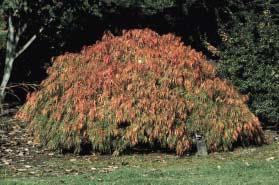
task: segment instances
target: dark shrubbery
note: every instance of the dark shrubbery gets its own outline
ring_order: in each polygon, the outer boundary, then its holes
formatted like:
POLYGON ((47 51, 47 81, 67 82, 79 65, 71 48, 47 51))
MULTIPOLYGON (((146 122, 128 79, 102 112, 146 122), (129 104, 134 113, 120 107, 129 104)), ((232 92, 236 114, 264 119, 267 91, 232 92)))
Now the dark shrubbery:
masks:
POLYGON ((221 53, 221 59, 218 64, 219 66, 219 72, 221 76, 231 80, 234 85, 238 88, 241 93, 248 94, 250 99, 248 103, 250 108, 260 119, 260 120, 268 125, 274 125, 279 122, 279 33, 278 26, 271 21, 270 11, 265 10, 262 16, 255 16, 254 14, 246 16, 246 22, 237 24, 230 32, 230 35, 225 39, 225 43, 221 53))
POLYGON ((1 10, 0 11, 0 51, 1 51, 5 48, 6 44, 6 39, 7 31, 5 29, 6 25, 5 25, 3 16, 1 10))
POLYGON ((240 143, 250 143, 261 144, 263 140, 263 134, 258 119, 249 110, 245 103, 248 97, 240 95, 230 83, 216 77, 214 66, 208 63, 203 55, 188 47, 183 45, 180 39, 170 34, 161 36, 152 31, 146 29, 123 32, 123 36, 115 37, 108 34, 99 42, 92 46, 84 48, 80 54, 66 54, 55 59, 53 65, 48 71, 49 77, 42 82, 40 90, 28 96, 28 100, 18 113, 16 118, 31 122, 29 128, 38 142, 52 149, 73 149, 77 152, 81 150, 81 145, 90 144, 95 152, 110 153, 114 151, 122 152, 138 145, 151 147, 155 146, 176 151, 179 156, 192 149, 193 145, 193 134, 198 133, 204 135, 209 151, 227 150, 240 143))

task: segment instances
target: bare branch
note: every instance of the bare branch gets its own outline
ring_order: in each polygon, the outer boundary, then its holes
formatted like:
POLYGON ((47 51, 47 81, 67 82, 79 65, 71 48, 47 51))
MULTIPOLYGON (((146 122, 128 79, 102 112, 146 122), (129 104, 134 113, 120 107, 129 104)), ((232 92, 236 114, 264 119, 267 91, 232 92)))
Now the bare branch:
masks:
POLYGON ((31 44, 35 41, 39 33, 40 33, 44 30, 43 26, 42 29, 41 27, 38 33, 33 35, 29 40, 27 43, 26 41, 26 43, 22 48, 22 49, 17 52, 15 56, 15 59, 19 57, 31 44))
POLYGON ((20 37, 24 31, 25 33, 25 31, 27 28, 27 24, 26 23, 19 29, 18 34, 20 37))

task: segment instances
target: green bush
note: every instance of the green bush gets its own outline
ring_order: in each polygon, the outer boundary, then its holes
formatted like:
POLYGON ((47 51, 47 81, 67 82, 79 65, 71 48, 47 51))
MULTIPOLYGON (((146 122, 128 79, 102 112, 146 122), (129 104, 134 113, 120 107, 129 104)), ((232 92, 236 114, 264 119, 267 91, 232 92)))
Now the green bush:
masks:
POLYGON ((279 120, 279 31, 278 26, 272 22, 269 10, 265 10, 262 15, 249 14, 244 22, 236 24, 234 28, 223 38, 224 44, 221 53, 221 58, 218 64, 218 71, 221 76, 230 80, 238 88, 241 93, 249 95, 250 99, 248 103, 251 110, 259 117, 261 121, 267 125, 275 125, 279 120))

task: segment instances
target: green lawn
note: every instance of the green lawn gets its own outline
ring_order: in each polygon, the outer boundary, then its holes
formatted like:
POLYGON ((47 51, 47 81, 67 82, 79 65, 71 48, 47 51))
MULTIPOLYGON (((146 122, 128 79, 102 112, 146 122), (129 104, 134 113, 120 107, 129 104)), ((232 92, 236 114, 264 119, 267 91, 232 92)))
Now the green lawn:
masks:
POLYGON ((272 184, 276 185, 279 184, 279 142, 274 144, 257 148, 243 149, 238 150, 232 153, 212 154, 207 157, 201 157, 193 156, 180 158, 170 154, 162 154, 158 153, 148 154, 137 154, 118 157, 100 156, 93 159, 85 158, 88 160, 80 159, 74 161, 66 160, 62 158, 50 160, 49 163, 56 164, 64 169, 71 168, 78 170, 79 169, 92 168, 92 171, 81 174, 73 173, 69 175, 54 175, 42 174, 37 177, 32 177, 32 175, 10 177, 12 176, 7 170, 5 175, 5 167, 0 168, 1 177, 0 184, 15 185, 13 184, 40 185, 48 185, 72 184, 76 185, 103 184, 118 184, 122 185, 141 184, 165 184, 167 185, 182 184, 227 185, 261 184, 265 185, 272 184))

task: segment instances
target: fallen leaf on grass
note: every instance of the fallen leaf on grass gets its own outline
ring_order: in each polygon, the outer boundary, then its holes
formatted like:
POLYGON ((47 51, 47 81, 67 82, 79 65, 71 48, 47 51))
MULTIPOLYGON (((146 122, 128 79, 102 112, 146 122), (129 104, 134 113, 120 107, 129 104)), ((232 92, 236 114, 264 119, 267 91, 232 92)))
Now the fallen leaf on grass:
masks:
POLYGON ((247 162, 245 162, 245 165, 249 167, 251 165, 247 162))
POLYGON ((74 162, 78 160, 76 159, 72 158, 74 159, 70 159, 70 162, 74 162))
POLYGON ((118 169, 118 166, 108 166, 108 168, 117 169, 118 169))
POLYGON ((27 171, 27 169, 17 169, 18 172, 23 172, 27 171))
POLYGON ((268 157, 270 158, 266 158, 267 163, 268 162, 271 161, 275 159, 275 157, 268 157))
POLYGON ((28 165, 23 166, 26 168, 32 168, 32 166, 28 165))

